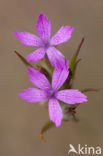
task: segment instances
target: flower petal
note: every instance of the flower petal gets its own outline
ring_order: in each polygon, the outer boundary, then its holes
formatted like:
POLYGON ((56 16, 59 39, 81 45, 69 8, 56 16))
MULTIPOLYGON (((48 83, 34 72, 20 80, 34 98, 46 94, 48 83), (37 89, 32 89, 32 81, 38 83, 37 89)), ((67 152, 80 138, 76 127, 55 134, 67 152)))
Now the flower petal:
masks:
POLYGON ((51 34, 51 23, 48 19, 44 14, 40 14, 40 15, 37 22, 36 27, 38 33, 41 38, 46 40, 49 39, 49 38, 51 34))
POLYGON ((44 48, 40 48, 31 53, 27 56, 27 61, 29 62, 38 61, 42 59, 44 57, 45 53, 45 49, 44 48))
POLYGON ((46 90, 51 89, 50 83, 49 82, 45 75, 41 73, 37 70, 36 70, 33 68, 29 66, 28 69, 28 74, 30 78, 30 81, 36 86, 41 89, 42 89, 46 90))
POLYGON ((87 96, 84 95, 84 94, 77 90, 72 89, 68 89, 66 90, 58 91, 57 95, 56 93, 56 98, 68 104, 73 104, 87 102, 87 96))
POLYGON ((23 91, 17 94, 23 99, 27 101, 32 103, 37 102, 48 99, 48 97, 45 91, 35 88, 30 88, 26 89, 22 90, 23 91))
POLYGON ((60 52, 54 47, 50 47, 47 49, 47 53, 50 63, 51 61, 52 66, 59 67, 57 68, 61 67, 62 68, 65 62, 65 58, 63 54, 60 52))
POLYGON ((71 38, 72 30, 73 32, 74 28, 70 26, 62 26, 54 36, 52 37, 50 43, 51 41, 51 45, 57 45, 61 43, 65 42, 69 39, 71 38))
POLYGON ((49 112, 50 120, 52 120, 56 125, 58 128, 61 124, 61 121, 63 117, 62 110, 60 105, 58 101, 54 98, 53 98, 49 100, 49 112))
POLYGON ((27 32, 19 32, 15 31, 14 33, 19 40, 20 40, 22 44, 29 46, 35 46, 39 47, 41 43, 41 39, 35 35, 27 32))
POLYGON ((65 64, 63 69, 59 68, 55 68, 54 73, 53 71, 52 82, 52 88, 56 90, 58 90, 63 84, 67 78, 69 74, 68 68, 67 64, 68 66, 68 61, 65 61, 65 64))

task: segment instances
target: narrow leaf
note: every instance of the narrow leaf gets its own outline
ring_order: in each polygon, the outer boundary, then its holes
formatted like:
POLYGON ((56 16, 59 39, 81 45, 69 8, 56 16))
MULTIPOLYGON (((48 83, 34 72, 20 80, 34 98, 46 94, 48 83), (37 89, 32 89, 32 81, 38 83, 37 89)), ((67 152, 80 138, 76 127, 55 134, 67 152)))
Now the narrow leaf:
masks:
POLYGON ((81 58, 79 58, 75 63, 76 68, 78 64, 82 59, 83 58, 81 58))
POLYGON ((77 61, 77 58, 79 54, 81 48, 84 42, 84 38, 83 37, 73 57, 72 58, 71 62, 70 63, 69 68, 71 75, 69 75, 69 76, 65 84, 66 84, 67 87, 65 88, 72 88, 74 78, 76 70, 78 64, 81 60, 81 59, 80 57, 77 61))
POLYGON ((20 59, 26 66, 29 66, 34 67, 29 63, 28 63, 26 59, 20 54, 18 53, 20 52, 15 51, 14 52, 20 59))
POLYGON ((83 37, 79 45, 75 54, 76 57, 76 59, 79 54, 81 48, 84 42, 84 38, 83 37))
POLYGON ((92 88, 86 88, 81 90, 82 93, 87 92, 97 92, 101 90, 101 88, 96 88, 98 89, 92 88))
POLYGON ((44 138, 43 134, 51 128, 55 126, 55 124, 51 121, 50 121, 46 123, 42 129, 40 135, 41 140, 45 142, 46 142, 45 138, 44 138))
POLYGON ((70 68, 73 74, 75 71, 76 61, 79 54, 81 48, 84 42, 84 38, 82 38, 82 39, 73 57, 70 63, 70 68))

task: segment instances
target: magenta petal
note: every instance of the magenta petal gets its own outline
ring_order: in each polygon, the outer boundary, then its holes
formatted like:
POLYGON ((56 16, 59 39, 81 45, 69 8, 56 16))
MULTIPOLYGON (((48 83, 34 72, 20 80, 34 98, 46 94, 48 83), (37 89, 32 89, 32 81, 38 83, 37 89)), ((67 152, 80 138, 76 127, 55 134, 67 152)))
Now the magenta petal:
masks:
POLYGON ((26 89, 22 90, 23 91, 17 94, 23 99, 29 102, 33 103, 48 99, 48 97, 45 91, 35 88, 30 88, 26 89))
POLYGON ((49 38, 51 34, 51 23, 48 19, 44 14, 40 14, 40 15, 37 22, 36 27, 38 33, 41 38, 46 40, 49 39, 49 38))
POLYGON ((54 47, 50 47, 47 49, 47 53, 50 63, 51 61, 52 66, 59 67, 63 68, 61 67, 63 66, 65 62, 65 58, 63 54, 60 52, 54 47))
POLYGON ((51 45, 57 45, 61 43, 68 41, 67 40, 71 38, 72 30, 73 32, 74 28, 70 26, 62 26, 58 31, 51 39, 51 45))
POLYGON ((56 99, 53 98, 49 100, 49 112, 50 120, 52 120, 56 125, 58 128, 61 124, 61 121, 63 117, 62 110, 59 103, 56 99))
POLYGON ((84 94, 77 90, 72 89, 68 89, 66 90, 58 91, 58 94, 57 92, 56 98, 68 104, 73 104, 87 102, 87 96, 84 95, 84 94))
POLYGON ((36 50, 28 55, 27 56, 27 61, 29 62, 38 61, 42 59, 45 55, 45 49, 44 48, 40 48, 36 50))
POLYGON ((53 73, 52 80, 52 88, 55 88, 53 89, 58 90, 63 84, 67 78, 69 74, 68 67, 67 68, 68 62, 67 60, 66 62, 63 69, 57 68, 56 67, 53 73))
POLYGON ((46 90, 51 89, 50 83, 49 82, 45 75, 40 72, 37 70, 36 70, 33 68, 29 66, 28 69, 28 74, 30 78, 30 81, 36 86, 41 89, 42 89, 46 90))
POLYGON ((16 32, 15 30, 14 34, 15 32, 16 37, 20 40, 22 44, 29 46, 35 46, 39 47, 41 44, 41 39, 35 35, 27 32, 16 32))

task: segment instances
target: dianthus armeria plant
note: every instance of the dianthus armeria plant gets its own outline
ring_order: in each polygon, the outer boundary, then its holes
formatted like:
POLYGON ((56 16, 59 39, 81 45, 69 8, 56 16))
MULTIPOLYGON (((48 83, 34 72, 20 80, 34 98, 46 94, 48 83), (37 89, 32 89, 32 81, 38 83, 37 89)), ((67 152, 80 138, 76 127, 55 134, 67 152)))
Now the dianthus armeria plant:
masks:
POLYGON ((41 139, 45 140, 42 134, 50 128, 55 126, 58 127, 61 125, 62 121, 68 121, 73 118, 76 122, 77 120, 75 113, 76 115, 76 108, 82 103, 87 102, 87 96, 83 94, 85 93, 83 92, 90 91, 98 91, 98 89, 89 88, 80 90, 76 89, 72 89, 73 85, 73 82, 77 65, 81 59, 77 59, 80 49, 84 41, 84 37, 79 45, 76 52, 70 62, 65 57, 59 50, 57 50, 55 46, 61 43, 68 41, 71 37, 72 31, 73 33, 74 28, 70 26, 62 26, 53 37, 50 38, 51 32, 51 23, 48 19, 44 14, 40 14, 36 25, 36 29, 39 35, 39 37, 33 34, 26 32, 20 32, 16 31, 14 32, 17 38, 25 45, 30 46, 34 46, 39 47, 38 49, 28 55, 26 59, 20 54, 16 51, 15 52, 24 63, 27 67, 27 69, 30 80, 35 86, 36 87, 32 88, 25 89, 18 93, 19 96, 23 99, 30 103, 35 103, 43 101, 45 101, 44 106, 46 105, 48 109, 49 119, 49 120, 44 126, 41 131, 41 139), (34 65, 30 63, 32 62, 36 62, 39 61, 39 65, 34 65))

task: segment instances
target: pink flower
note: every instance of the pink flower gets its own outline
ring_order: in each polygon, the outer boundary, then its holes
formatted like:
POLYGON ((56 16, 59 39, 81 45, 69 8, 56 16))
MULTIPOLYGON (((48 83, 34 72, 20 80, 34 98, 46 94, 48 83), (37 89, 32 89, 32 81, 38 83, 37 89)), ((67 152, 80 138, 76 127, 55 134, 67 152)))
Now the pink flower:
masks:
POLYGON ((25 45, 30 46, 35 46, 40 48, 31 53, 27 56, 27 60, 28 62, 37 61, 41 60, 45 55, 46 51, 47 53, 47 55, 52 65, 52 66, 56 66, 56 64, 59 60, 61 64, 63 64, 65 60, 63 59, 65 58, 63 54, 54 47, 54 46, 59 44, 65 42, 70 39, 72 32, 74 29, 73 27, 69 26, 62 26, 54 36, 50 39, 51 31, 51 23, 48 19, 44 14, 40 14, 36 25, 36 29, 40 37, 37 37, 36 35, 26 32, 15 32, 16 37, 25 45))
POLYGON ((50 119, 51 120, 55 123, 57 127, 61 125, 61 121, 63 117, 62 109, 60 105, 58 100, 62 101, 65 103, 69 104, 82 103, 87 101, 87 97, 84 94, 77 90, 73 89, 67 89, 59 91, 58 91, 63 84, 67 78, 69 74, 69 72, 67 68, 67 62, 66 65, 63 69, 64 70, 58 69, 60 68, 55 68, 54 73, 53 71, 52 82, 51 86, 48 80, 45 75, 41 73, 37 70, 34 69, 30 67, 28 67, 28 72, 30 79, 30 80, 37 88, 30 88, 22 90, 23 91, 19 93, 19 96, 23 99, 29 102, 34 103, 42 101, 48 99, 49 101, 49 105, 48 107, 50 119))

